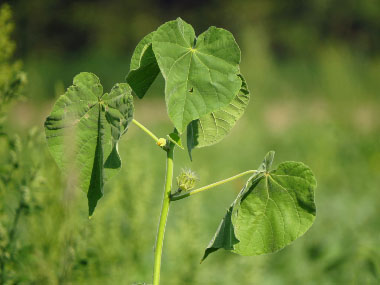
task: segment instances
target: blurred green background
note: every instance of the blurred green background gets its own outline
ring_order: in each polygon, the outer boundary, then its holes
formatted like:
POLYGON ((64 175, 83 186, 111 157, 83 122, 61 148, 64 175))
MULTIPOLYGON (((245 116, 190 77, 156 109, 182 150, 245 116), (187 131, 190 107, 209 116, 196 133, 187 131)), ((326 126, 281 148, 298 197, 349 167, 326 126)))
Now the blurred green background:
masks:
MULTIPOLYGON (((131 53, 140 39, 166 21, 180 17, 192 24, 198 34, 212 25, 225 28, 233 32, 242 51, 241 69, 251 90, 252 98, 247 111, 229 136, 217 145, 194 151, 192 164, 184 151, 176 150, 175 175, 184 167, 192 168, 200 177, 200 186, 258 166, 267 151, 276 150, 275 164, 285 160, 303 161, 313 169, 318 181, 316 193, 317 217, 315 224, 304 236, 279 253, 262 256, 243 257, 219 250, 200 265, 199 261, 226 210, 244 183, 244 178, 209 192, 172 204, 167 227, 162 270, 162 284, 380 284, 380 3, 374 0, 251 1, 247 0, 226 1, 118 0, 100 1, 16 0, 2 6, 0 19, 0 283, 9 284, 137 284, 151 281, 154 245, 164 181, 165 156, 144 133, 132 126, 119 145, 124 165, 118 176, 105 186, 105 197, 99 203, 93 219, 88 220, 86 195, 70 189, 48 152, 44 138, 43 123, 57 97, 70 85, 73 77, 81 71, 95 72, 107 91, 115 82, 123 82, 128 71, 131 53)), ((135 101, 135 117, 161 137, 172 131, 165 109, 162 77, 158 79, 144 99, 135 101)))

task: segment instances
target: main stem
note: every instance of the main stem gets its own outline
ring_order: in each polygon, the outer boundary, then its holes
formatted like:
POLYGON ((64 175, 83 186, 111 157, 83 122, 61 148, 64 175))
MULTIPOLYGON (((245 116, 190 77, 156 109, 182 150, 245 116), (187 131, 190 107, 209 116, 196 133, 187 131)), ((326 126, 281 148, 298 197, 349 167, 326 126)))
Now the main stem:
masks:
POLYGON ((167 220, 169 209, 171 192, 173 173, 174 144, 170 142, 167 152, 166 174, 166 178, 165 187, 160 218, 157 235, 156 242, 154 258, 153 283, 153 285, 159 285, 160 279, 160 273, 162 253, 166 222, 167 220))

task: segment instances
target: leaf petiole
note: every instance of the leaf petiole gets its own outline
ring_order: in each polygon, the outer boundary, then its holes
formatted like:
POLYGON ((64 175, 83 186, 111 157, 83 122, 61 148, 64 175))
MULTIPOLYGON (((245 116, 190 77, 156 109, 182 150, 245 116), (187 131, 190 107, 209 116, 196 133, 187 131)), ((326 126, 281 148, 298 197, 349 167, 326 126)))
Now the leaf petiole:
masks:
POLYGON ((208 190, 220 185, 221 185, 234 180, 248 174, 252 174, 260 171, 256 170, 249 170, 244 172, 243 172, 223 180, 204 186, 187 192, 182 192, 173 194, 170 198, 172 202, 173 201, 180 200, 189 196, 208 190))
POLYGON ((147 134, 153 139, 156 143, 157 144, 159 140, 159 138, 155 135, 148 129, 143 125, 139 122, 137 120, 133 119, 132 122, 147 134))

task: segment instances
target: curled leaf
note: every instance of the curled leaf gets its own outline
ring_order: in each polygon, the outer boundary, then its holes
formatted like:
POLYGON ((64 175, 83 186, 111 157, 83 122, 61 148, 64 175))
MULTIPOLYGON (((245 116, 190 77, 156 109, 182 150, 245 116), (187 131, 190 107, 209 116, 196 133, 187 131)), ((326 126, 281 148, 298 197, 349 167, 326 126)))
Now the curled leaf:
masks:
POLYGON ((144 97, 145 94, 149 88, 153 83, 160 71, 154 54, 152 48, 152 40, 154 33, 154 31, 146 36, 140 41, 136 47, 131 59, 130 70, 126 78, 126 80, 131 87, 133 91, 140 99, 144 97))

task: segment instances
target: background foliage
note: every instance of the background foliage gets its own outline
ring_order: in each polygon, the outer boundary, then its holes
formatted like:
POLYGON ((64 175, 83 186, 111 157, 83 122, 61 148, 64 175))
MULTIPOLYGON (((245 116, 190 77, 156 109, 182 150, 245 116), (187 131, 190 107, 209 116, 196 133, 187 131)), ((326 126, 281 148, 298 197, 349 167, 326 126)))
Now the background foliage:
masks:
MULTIPOLYGON (((15 28, 10 41, 9 9, 3 6, 0 21, 1 71, 8 67, 13 71, 1 74, 20 74, 22 68, 16 59, 22 59, 29 82, 24 89, 24 98, 0 105, 1 111, 7 115, 1 122, 0 151, 0 239, 2 278, 10 284, 126 284, 150 280, 154 241, 159 213, 164 171, 164 157, 142 133, 131 127, 128 135, 120 141, 120 151, 124 165, 120 173, 106 186, 105 193, 92 220, 88 220, 85 194, 72 191, 69 181, 64 180, 48 152, 43 133, 43 123, 54 101, 71 83, 73 76, 81 71, 93 72, 99 75, 106 91, 116 82, 123 82, 128 70, 131 52, 139 40, 163 22, 180 16, 193 25, 198 35, 210 25, 223 27, 233 32, 242 50, 242 70, 252 93, 252 98, 245 114, 229 136, 217 146, 193 151, 194 162, 190 163, 186 152, 177 150, 177 174, 180 166, 189 167, 197 171, 202 185, 257 166, 268 150, 276 149, 275 165, 284 160, 303 161, 313 169, 318 181, 316 193, 317 219, 311 230, 294 244, 274 255, 243 257, 220 251, 199 266, 199 261, 225 210, 241 188, 244 179, 221 187, 217 190, 174 203, 169 218, 165 246, 162 284, 371 284, 380 282, 379 225, 380 120, 378 114, 380 106, 380 49, 380 7, 376 1, 313 1, 135 1, 36 1, 19 0, 9 2, 14 14, 15 28), (14 57, 11 52, 16 44, 14 57)), ((136 118, 162 136, 170 132, 172 128, 167 117, 163 97, 163 80, 159 77, 142 102, 136 100, 136 118)), ((1 86, 10 86, 11 79, 5 79, 1 86)))

